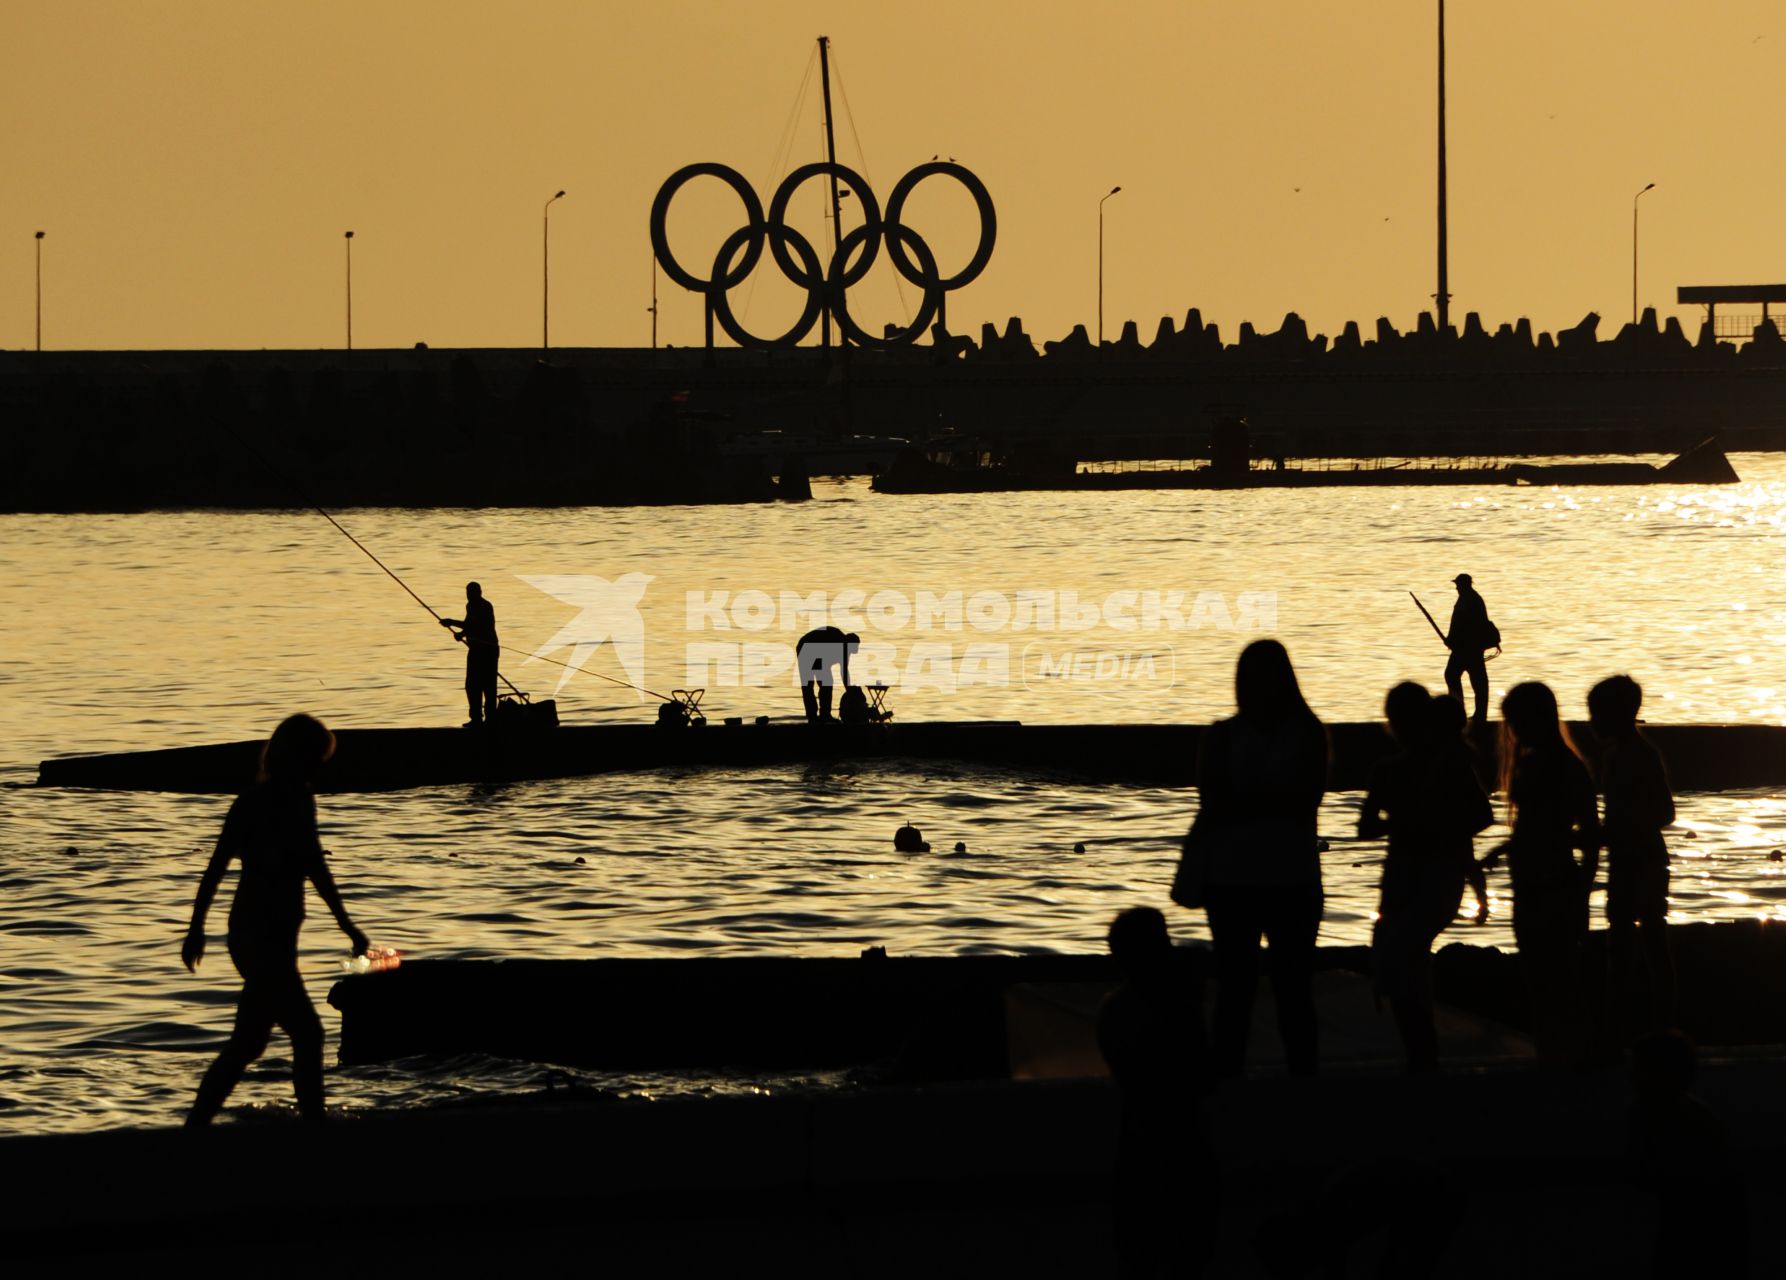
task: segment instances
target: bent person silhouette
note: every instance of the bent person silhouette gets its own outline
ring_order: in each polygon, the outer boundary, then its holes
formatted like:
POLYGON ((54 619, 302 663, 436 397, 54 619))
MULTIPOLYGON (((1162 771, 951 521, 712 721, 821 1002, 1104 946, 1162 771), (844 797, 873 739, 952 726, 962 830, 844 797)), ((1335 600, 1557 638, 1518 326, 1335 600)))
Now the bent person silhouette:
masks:
POLYGON ((1468 674, 1474 699, 1472 726, 1479 728, 1486 725, 1489 691, 1486 663, 1488 650, 1501 648, 1499 630, 1489 619, 1484 599, 1475 591, 1471 574, 1461 573, 1453 579, 1458 594, 1444 639, 1450 652, 1444 674, 1447 690, 1461 705, 1463 701, 1462 678, 1468 674))
POLYGON ((369 940, 350 920, 331 874, 317 832, 313 786, 316 772, 333 753, 336 740, 327 728, 309 715, 297 714, 280 723, 265 746, 258 780, 233 803, 200 882, 182 952, 183 963, 194 973, 206 950, 205 917, 230 861, 240 860, 241 870, 228 918, 228 951, 243 981, 232 1035, 204 1077, 186 1121, 189 1128, 210 1124, 247 1068, 264 1052, 274 1025, 282 1027, 291 1041, 293 1086, 301 1116, 309 1122, 323 1119, 322 1024, 306 992, 298 966, 298 937, 305 915, 305 882, 313 883, 358 956, 366 952, 369 940))
POLYGON ((800 638, 796 647, 796 669, 807 719, 813 723, 832 720, 832 685, 840 681, 846 689, 850 688, 849 657, 860 645, 859 635, 847 633, 834 626, 825 626, 808 632, 800 638), (838 676, 833 677, 832 668, 838 668, 838 676))
POLYGON ((1326 730, 1304 700, 1286 650, 1273 639, 1249 643, 1238 660, 1235 682, 1237 714, 1212 725, 1204 735, 1198 762, 1199 820, 1190 851, 1203 860, 1203 898, 1212 940, 1218 992, 1212 1033, 1215 1070, 1226 1078, 1243 1073, 1258 972, 1261 935, 1269 941, 1268 961, 1288 1068, 1293 1076, 1315 1074, 1317 1033, 1312 983, 1316 941, 1323 912, 1323 894, 1316 819, 1327 780, 1329 752, 1326 730))
POLYGON ((474 581, 466 585, 465 619, 440 618, 441 626, 455 629, 453 638, 467 645, 465 686, 470 718, 465 727, 477 727, 481 724, 493 724, 498 700, 498 672, 500 648, 496 629, 493 606, 483 596, 480 584, 474 581))

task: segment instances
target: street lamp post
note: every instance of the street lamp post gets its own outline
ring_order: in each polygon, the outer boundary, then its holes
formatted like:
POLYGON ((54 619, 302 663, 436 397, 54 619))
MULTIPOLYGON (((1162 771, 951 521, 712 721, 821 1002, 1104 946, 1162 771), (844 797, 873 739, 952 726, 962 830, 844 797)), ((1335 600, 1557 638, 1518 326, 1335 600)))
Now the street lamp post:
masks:
POLYGON ((1107 195, 1100 200, 1098 208, 1099 224, 1098 255, 1098 344, 1100 351, 1104 340, 1103 306, 1104 294, 1103 284, 1104 272, 1104 203, 1123 189, 1118 185, 1113 187, 1107 195))
POLYGON ((36 288, 35 309, 36 331, 36 351, 40 353, 42 349, 42 325, 41 321, 42 301, 42 243, 46 233, 39 229, 35 233, 36 255, 36 288))
POLYGON ((351 245, 355 233, 350 229, 344 234, 346 270, 346 350, 352 351, 352 268, 351 245))
POLYGON ((1438 332, 1441 337, 1449 337, 1449 304, 1451 296, 1448 283, 1448 207, 1446 101, 1445 0, 1438 0, 1437 150, 1437 285, 1434 297, 1438 332))
POLYGON ((654 251, 652 257, 652 268, 651 305, 648 309, 651 315, 651 344, 654 351, 658 345, 658 262, 654 251))
POLYGON ((549 210, 552 204, 565 196, 566 192, 561 190, 545 203, 542 213, 542 349, 549 349, 549 210))
POLYGON ((1654 188, 1656 184, 1652 181, 1636 193, 1633 198, 1632 232, 1633 250, 1632 317, 1632 324, 1636 324, 1639 318, 1638 299, 1638 201, 1641 195, 1654 188))

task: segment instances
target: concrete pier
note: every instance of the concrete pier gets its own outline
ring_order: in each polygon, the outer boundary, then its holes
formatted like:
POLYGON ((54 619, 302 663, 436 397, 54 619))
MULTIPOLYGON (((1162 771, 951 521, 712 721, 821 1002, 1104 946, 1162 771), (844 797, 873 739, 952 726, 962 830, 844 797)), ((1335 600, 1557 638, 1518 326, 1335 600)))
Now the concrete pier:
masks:
POLYGON ((1151 345, 1064 340, 1039 351, 1021 331, 887 352, 834 352, 671 349, 31 352, 0 352, 0 510, 115 511, 162 507, 266 508, 304 505, 486 506, 759 501, 774 498, 779 456, 727 456, 724 441, 738 433, 781 432, 796 453, 809 441, 858 434, 921 440, 940 429, 971 431, 1007 448, 1069 452, 1083 460, 1207 456, 1214 404, 1249 418, 1262 456, 1504 456, 1567 453, 1675 453, 1716 434, 1730 450, 1786 448, 1786 343, 1691 344, 1675 329, 1631 326, 1609 342, 1572 330, 1569 342, 1535 342, 1529 327, 1399 335, 1385 323, 1371 342, 1312 339, 1299 321, 1227 346, 1190 316, 1182 329, 1166 323, 1151 345))

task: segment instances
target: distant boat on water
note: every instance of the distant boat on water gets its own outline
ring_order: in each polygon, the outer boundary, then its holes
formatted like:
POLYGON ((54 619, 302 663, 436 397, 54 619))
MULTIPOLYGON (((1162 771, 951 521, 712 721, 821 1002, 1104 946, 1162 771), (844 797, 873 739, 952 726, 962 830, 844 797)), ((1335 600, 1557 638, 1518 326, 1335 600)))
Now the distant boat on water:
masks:
POLYGON ((774 470, 790 462, 800 462, 808 476, 875 475, 887 469, 902 450, 911 447, 907 439, 880 436, 827 434, 769 429, 737 434, 720 444, 718 454, 725 459, 761 459, 774 470))
POLYGON ((1496 485, 1545 485, 1726 484, 1740 479, 1716 440, 1709 438, 1663 465, 1626 461, 1590 461, 1555 463, 1506 462, 1443 465, 1409 459, 1324 460, 1316 466, 1279 458, 1254 458, 1243 440, 1237 446, 1218 431, 1209 462, 1194 465, 1080 466, 1076 460, 1058 455, 1000 454, 982 442, 955 436, 938 440, 925 447, 905 449, 871 484, 876 492, 899 494, 1068 490, 1079 491, 1496 485))

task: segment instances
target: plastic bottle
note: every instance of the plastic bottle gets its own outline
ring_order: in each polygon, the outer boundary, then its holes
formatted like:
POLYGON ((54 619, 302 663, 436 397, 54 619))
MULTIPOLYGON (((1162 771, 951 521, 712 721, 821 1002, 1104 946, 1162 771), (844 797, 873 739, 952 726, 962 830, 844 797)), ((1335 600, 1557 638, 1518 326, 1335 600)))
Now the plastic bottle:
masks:
POLYGON ((378 945, 369 945, 363 954, 350 957, 342 962, 343 971, 350 975, 373 973, 396 968, 400 965, 401 952, 397 949, 378 945))

